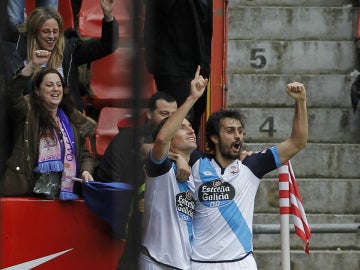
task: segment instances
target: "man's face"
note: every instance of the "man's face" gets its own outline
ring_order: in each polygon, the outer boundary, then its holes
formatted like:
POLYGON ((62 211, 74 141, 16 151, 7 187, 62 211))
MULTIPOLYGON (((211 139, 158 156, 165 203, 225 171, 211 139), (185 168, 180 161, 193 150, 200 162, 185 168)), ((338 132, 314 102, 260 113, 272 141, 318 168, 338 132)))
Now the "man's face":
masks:
POLYGON ((215 143, 216 148, 216 152, 220 154, 224 158, 230 160, 234 160, 240 158, 240 152, 243 142, 244 130, 239 120, 231 118, 225 118, 221 120, 220 125, 218 143, 215 143))
POLYGON ((184 119, 180 127, 174 136, 171 141, 171 150, 174 152, 178 153, 182 151, 191 151, 197 148, 196 136, 189 121, 186 119, 184 119))
POLYGON ((154 111, 149 111, 147 115, 150 121, 150 126, 155 126, 159 125, 161 121, 167 117, 171 116, 177 109, 177 105, 176 101, 172 102, 168 102, 162 99, 158 100, 157 100, 156 104, 157 106, 154 111))

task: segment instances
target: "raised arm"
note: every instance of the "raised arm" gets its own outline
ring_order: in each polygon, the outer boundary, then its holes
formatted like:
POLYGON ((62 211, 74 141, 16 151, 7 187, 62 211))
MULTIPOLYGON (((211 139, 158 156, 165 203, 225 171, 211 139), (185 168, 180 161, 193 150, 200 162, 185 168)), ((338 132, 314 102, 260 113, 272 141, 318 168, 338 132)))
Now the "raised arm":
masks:
POLYGON ((191 82, 191 88, 189 97, 186 100, 177 110, 174 114, 171 115, 167 121, 166 121, 156 137, 152 151, 152 155, 153 159, 159 161, 163 159, 168 153, 170 146, 170 142, 172 138, 180 127, 183 121, 197 100, 201 97, 205 90, 207 85, 208 79, 204 79, 200 74, 200 66, 198 66, 194 79, 191 82))
POLYGON ((294 82, 289 84, 288 84, 286 88, 287 94, 295 100, 295 112, 291 134, 290 138, 283 142, 278 145, 277 147, 280 159, 280 161, 282 164, 287 161, 303 148, 306 146, 308 137, 308 122, 307 113, 306 96, 306 92, 305 88, 303 84, 298 82, 294 82))
POLYGON ((109 22, 113 20, 113 14, 112 14, 114 6, 114 0, 101 0, 100 4, 103 12, 105 21, 109 22))
POLYGON ((119 31, 119 26, 117 20, 115 20, 113 16, 114 0, 101 0, 100 2, 101 6, 104 16, 102 23, 101 38, 92 38, 83 40, 77 48, 74 53, 75 61, 78 65, 87 64, 93 61, 95 61, 112 53, 118 48, 120 44, 119 31))

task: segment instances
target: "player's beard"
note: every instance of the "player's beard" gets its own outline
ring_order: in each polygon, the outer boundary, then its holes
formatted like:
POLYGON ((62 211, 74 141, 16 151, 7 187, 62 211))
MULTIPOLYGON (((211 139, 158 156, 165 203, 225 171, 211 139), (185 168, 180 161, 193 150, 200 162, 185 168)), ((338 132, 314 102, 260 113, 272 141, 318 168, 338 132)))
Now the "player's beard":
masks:
POLYGON ((226 146, 222 141, 220 137, 219 139, 219 150, 222 157, 226 159, 231 160, 239 159, 241 151, 240 151, 242 144, 242 142, 240 142, 240 146, 238 151, 235 154, 232 150, 232 148, 233 144, 229 145, 231 146, 226 146))

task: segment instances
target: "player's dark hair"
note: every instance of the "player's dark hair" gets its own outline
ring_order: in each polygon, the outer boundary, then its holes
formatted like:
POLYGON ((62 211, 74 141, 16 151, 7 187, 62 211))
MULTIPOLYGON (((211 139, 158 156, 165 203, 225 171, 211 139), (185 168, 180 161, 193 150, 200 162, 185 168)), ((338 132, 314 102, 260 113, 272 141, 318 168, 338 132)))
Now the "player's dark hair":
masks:
POLYGON ((232 118, 238 120, 244 128, 244 122, 245 118, 243 114, 238 111, 232 110, 220 110, 220 111, 212 113, 207 121, 206 126, 206 137, 207 145, 210 151, 216 150, 215 149, 215 145, 210 138, 214 135, 219 136, 220 124, 221 120, 225 118, 232 118))

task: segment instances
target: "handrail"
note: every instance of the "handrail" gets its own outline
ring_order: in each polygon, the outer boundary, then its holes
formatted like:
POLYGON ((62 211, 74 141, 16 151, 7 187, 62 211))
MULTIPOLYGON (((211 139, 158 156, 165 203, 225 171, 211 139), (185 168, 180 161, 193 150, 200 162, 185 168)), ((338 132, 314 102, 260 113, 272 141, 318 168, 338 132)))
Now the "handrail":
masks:
MULTIPOLYGON (((360 231, 360 223, 348 223, 346 224, 310 224, 311 232, 314 233, 359 233, 360 231)), ((280 225, 278 224, 253 224, 253 233, 256 234, 279 234, 280 232, 280 225)), ((290 233, 295 233, 294 225, 293 227, 291 223, 290 226, 290 233)))

